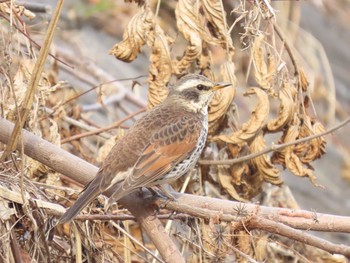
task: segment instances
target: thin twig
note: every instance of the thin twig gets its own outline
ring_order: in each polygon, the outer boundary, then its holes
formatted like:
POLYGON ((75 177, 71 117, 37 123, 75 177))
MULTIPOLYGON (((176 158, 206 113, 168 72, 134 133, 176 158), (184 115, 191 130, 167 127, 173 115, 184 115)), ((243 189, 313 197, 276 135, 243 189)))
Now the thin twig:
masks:
POLYGON ((281 31, 276 23, 273 23, 273 27, 275 31, 279 37, 280 39, 283 43, 284 47, 285 47, 288 54, 290 58, 295 71, 294 73, 296 77, 299 77, 299 68, 298 68, 296 60, 290 47, 286 39, 283 35, 281 31))
MULTIPOLYGON (((88 125, 72 118, 64 115, 63 120, 69 124, 88 131, 94 132, 96 129, 97 128, 88 125)), ((112 136, 110 134, 102 132, 99 132, 98 135, 107 140, 108 138, 109 140, 112 136)), ((45 111, 50 115, 54 113, 54 112, 55 111, 50 108, 44 107, 44 111, 45 111)))
POLYGON ((318 138, 333 132, 339 129, 344 126, 350 122, 350 117, 338 124, 332 128, 324 132, 310 136, 302 138, 297 140, 282 144, 278 144, 272 145, 269 147, 261 151, 238 158, 234 159, 218 160, 199 160, 199 164, 204 165, 231 165, 247 161, 268 153, 271 152, 280 150, 289 146, 301 143, 312 140, 313 139, 318 138))
POLYGON ((118 127, 123 123, 133 117, 147 110, 144 108, 137 111, 110 125, 109 126, 82 133, 66 138, 61 141, 61 144, 76 140, 93 135, 99 134, 99 133, 107 131, 118 127))
POLYGON ((67 100, 60 105, 64 105, 85 95, 92 91, 105 85, 111 84, 117 82, 132 80, 133 80, 145 77, 144 75, 141 75, 136 77, 130 78, 116 79, 102 83, 99 84, 94 86, 91 88, 67 100))

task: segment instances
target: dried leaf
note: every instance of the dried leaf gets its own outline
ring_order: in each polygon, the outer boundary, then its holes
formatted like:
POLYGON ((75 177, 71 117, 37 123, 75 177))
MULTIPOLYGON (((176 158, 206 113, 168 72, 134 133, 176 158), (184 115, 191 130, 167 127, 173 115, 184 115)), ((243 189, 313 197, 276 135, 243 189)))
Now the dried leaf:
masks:
POLYGON ((251 115, 251 117, 248 122, 244 123, 239 131, 237 131, 230 135, 222 135, 214 137, 215 140, 220 140, 229 143, 237 144, 238 143, 246 142, 253 139, 255 136, 262 128, 266 123, 270 108, 269 105, 268 95, 262 90, 258 88, 250 88, 244 95, 249 95, 256 94, 259 100, 256 106, 251 115))
POLYGON ((248 201, 246 200, 239 195, 235 188, 233 184, 232 177, 229 173, 228 169, 224 166, 220 165, 218 167, 218 182, 219 182, 221 187, 235 200, 236 200, 244 202, 248 201))
MULTIPOLYGON (((251 257, 253 256, 253 252, 252 245, 254 241, 252 237, 244 230, 240 230, 236 235, 237 249, 239 249, 239 251, 251 257)), ((246 258, 244 258, 241 254, 237 253, 235 253, 237 262, 245 262, 246 258)))
MULTIPOLYGON (((326 142, 324 137, 319 137, 297 145, 294 152, 300 158, 301 162, 308 164, 314 160, 319 158, 326 152, 325 149, 326 142)), ((303 120, 303 124, 300 129, 300 131, 298 139, 299 139, 314 135, 324 132, 325 130, 324 126, 316 120, 311 120, 310 116, 304 116, 303 120)))
MULTIPOLYGON (((52 186, 61 186, 63 185, 61 179, 60 174, 56 172, 51 172, 47 174, 47 179, 46 177, 45 183, 52 186)), ((65 191, 57 189, 51 188, 47 188, 46 190, 45 188, 45 193, 54 195, 55 196, 65 196, 65 191)))
POLYGON ((230 62, 226 62, 221 68, 221 73, 223 77, 223 80, 227 82, 232 83, 232 86, 220 90, 216 92, 210 104, 209 111, 208 119, 209 125, 209 134, 215 134, 221 123, 234 98, 236 91, 236 79, 234 73, 234 63, 230 62))
POLYGON ((295 97, 297 93, 297 92, 296 88, 292 84, 285 82, 283 85, 282 89, 279 91, 280 107, 278 115, 276 119, 269 121, 267 125, 267 129, 271 132, 275 132, 279 131, 285 127, 292 119, 296 110, 297 106, 295 102, 295 97))
MULTIPOLYGON (((312 170, 304 166, 300 159, 295 152, 296 147, 295 145, 291 145, 279 151, 274 153, 272 159, 274 163, 280 163, 284 166, 294 174, 298 176, 304 177, 308 177, 313 184, 316 185, 316 178, 313 174, 312 170)), ((299 137, 300 129, 300 122, 296 114, 293 121, 289 126, 284 133, 280 143, 286 143, 294 141, 299 137)))
POLYGON ((239 144, 228 144, 228 149, 232 157, 233 158, 237 158, 239 155, 242 149, 245 144, 243 143, 239 144))
POLYGON ((246 199, 244 200, 249 200, 261 192, 261 187, 264 181, 260 175, 256 172, 254 167, 246 162, 247 163, 242 163, 231 166, 231 174, 232 178, 231 180, 234 185, 236 190, 240 195, 240 197, 246 199))
POLYGON ((286 156, 286 167, 294 174, 301 177, 308 177, 312 183, 316 186, 317 186, 316 179, 317 179, 313 174, 312 170, 308 168, 304 167, 300 159, 299 158, 295 153, 291 151, 287 151, 286 156))
POLYGON ((224 50, 229 49, 230 57, 233 58, 234 53, 234 49, 231 37, 227 33, 228 31, 225 19, 227 13, 223 9, 223 5, 222 1, 212 0, 203 0, 202 2, 203 6, 204 14, 209 22, 209 26, 208 26, 213 37, 218 40, 217 42, 221 45, 224 50))
POLYGON ((150 57, 149 83, 148 98, 148 108, 152 108, 160 103, 165 99, 168 94, 167 86, 170 80, 172 71, 172 64, 169 51, 169 44, 173 41, 166 37, 163 30, 156 24, 155 31, 155 38, 154 42, 152 46, 152 53, 150 57))
POLYGON ((131 62, 136 58, 140 51, 143 45, 148 41, 153 42, 154 38, 154 30, 153 32, 154 24, 154 16, 152 11, 148 8, 142 8, 140 12, 135 15, 129 23, 127 29, 124 33, 122 42, 119 43, 112 47, 109 53, 113 55, 118 59, 127 62, 131 62))
POLYGON ((175 10, 176 17, 178 30, 183 33, 184 37, 188 42, 188 46, 183 57, 176 63, 175 72, 179 75, 185 74, 190 66, 196 59, 200 57, 202 50, 202 38, 206 35, 203 29, 203 24, 204 24, 201 20, 202 16, 199 14, 198 9, 194 7, 196 1, 188 0, 179 0, 175 10))
POLYGON ((266 261, 267 257, 267 251, 268 243, 269 241, 267 236, 262 236, 258 238, 257 239, 255 247, 255 255, 258 262, 262 262, 266 261))
MULTIPOLYGON (((295 141, 299 135, 300 123, 300 121, 296 114, 295 112, 292 121, 285 130, 282 137, 278 143, 280 144, 295 141)), ((273 163, 277 163, 282 165, 285 167, 287 166, 286 161, 286 156, 287 152, 293 150, 295 146, 293 144, 292 146, 286 147, 282 149, 277 151, 273 153, 272 159, 273 163)))
POLYGON ((36 17, 35 13, 34 13, 27 9, 22 5, 20 5, 13 3, 10 4, 6 3, 0 3, 0 9, 1 13, 4 13, 13 15, 13 13, 16 13, 18 17, 23 15, 29 19, 30 20, 34 19, 36 17))
POLYGON ((264 37, 262 34, 255 39, 252 49, 252 54, 255 71, 255 79, 259 85, 259 86, 265 90, 269 90, 272 88, 273 84, 274 77, 276 73, 276 67, 274 59, 272 55, 266 55, 265 49, 263 49, 264 37), (267 58, 268 63, 266 63, 265 58, 266 56, 267 58))
POLYGON ((211 70, 212 60, 212 53, 209 48, 207 43, 203 41, 202 46, 202 51, 200 56, 197 61, 199 69, 201 73, 202 74, 208 78, 214 80, 215 78, 213 71, 211 70))
MULTIPOLYGON (((261 155, 251 160, 253 164, 257 169, 264 180, 273 184, 278 185, 282 184, 283 182, 279 175, 280 175, 280 173, 278 169, 272 164, 268 156, 265 154, 266 155, 261 155)), ((251 141, 250 146, 251 153, 256 153, 261 151, 266 148, 266 143, 264 139, 263 134, 261 131, 257 136, 255 136, 254 140, 251 141)))

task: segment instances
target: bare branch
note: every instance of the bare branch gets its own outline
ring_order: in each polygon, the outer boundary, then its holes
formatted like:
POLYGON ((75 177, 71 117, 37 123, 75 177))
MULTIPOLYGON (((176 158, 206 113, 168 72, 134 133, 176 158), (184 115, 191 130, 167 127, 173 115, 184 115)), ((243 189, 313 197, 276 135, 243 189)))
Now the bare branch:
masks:
POLYGON ((330 129, 324 132, 310 136, 299 139, 288 143, 271 145, 271 146, 259 152, 252 154, 247 155, 239 158, 234 159, 218 160, 201 160, 200 159, 199 164, 204 165, 232 165, 238 163, 244 162, 255 158, 262 155, 267 154, 267 153, 280 150, 289 146, 301 143, 312 140, 313 139, 318 138, 333 132, 339 129, 344 126, 350 122, 350 117, 349 117, 343 121, 330 129))
POLYGON ((63 139, 61 142, 63 144, 71 141, 76 140, 93 135, 95 135, 118 127, 123 123, 133 117, 147 110, 145 109, 147 108, 143 108, 129 115, 124 118, 119 120, 112 124, 106 127, 101 128, 86 132, 78 134, 75 135, 68 138, 63 139))

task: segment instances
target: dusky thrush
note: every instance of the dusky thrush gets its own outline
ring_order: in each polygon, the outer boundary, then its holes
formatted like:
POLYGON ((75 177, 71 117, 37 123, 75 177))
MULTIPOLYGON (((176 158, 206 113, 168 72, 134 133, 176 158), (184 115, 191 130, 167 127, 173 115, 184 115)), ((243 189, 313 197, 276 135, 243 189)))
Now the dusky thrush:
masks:
POLYGON ((232 84, 224 83, 216 83, 203 76, 195 74, 189 74, 180 79, 176 85, 169 90, 169 94, 163 102, 149 111, 141 118, 134 123, 125 136, 116 143, 102 164, 96 176, 85 188, 82 194, 70 208, 63 214, 58 223, 65 223, 71 220, 89 203, 100 194, 111 188, 116 189, 110 198, 109 203, 116 201, 141 187, 148 187, 159 186, 176 180, 194 167, 204 147, 208 131, 208 105, 215 91, 232 84))

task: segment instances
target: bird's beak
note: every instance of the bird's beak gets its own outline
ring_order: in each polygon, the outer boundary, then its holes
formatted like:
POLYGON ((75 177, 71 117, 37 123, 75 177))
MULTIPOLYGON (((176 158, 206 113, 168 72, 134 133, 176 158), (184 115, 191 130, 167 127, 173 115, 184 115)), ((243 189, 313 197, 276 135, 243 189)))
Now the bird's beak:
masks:
POLYGON ((217 84, 210 89, 214 91, 221 89, 225 87, 233 85, 231 83, 223 82, 218 82, 220 83, 215 83, 217 84))

